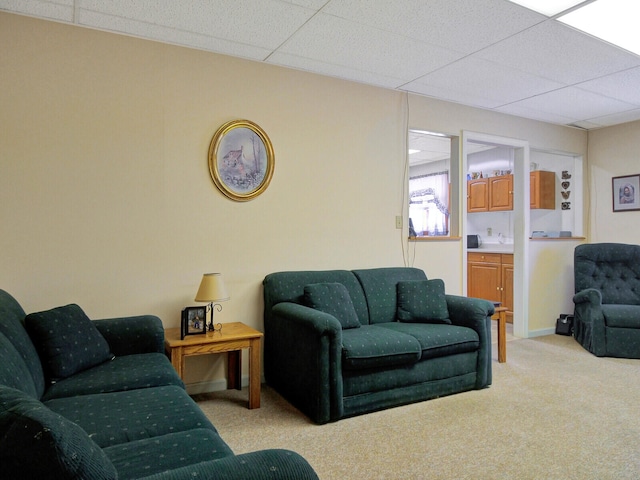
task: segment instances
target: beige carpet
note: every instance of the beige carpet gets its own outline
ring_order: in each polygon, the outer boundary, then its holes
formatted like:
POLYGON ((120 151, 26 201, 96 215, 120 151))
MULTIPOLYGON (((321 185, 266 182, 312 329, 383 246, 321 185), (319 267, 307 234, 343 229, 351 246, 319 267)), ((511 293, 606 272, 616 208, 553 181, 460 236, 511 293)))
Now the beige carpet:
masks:
POLYGON ((597 358, 582 349, 573 338, 553 335, 534 339, 508 341, 508 363, 498 364, 494 345, 493 386, 481 391, 474 391, 364 415, 321 426, 312 423, 271 389, 263 385, 261 409, 247 410, 247 391, 226 391, 194 396, 234 452, 241 453, 268 448, 285 448, 295 450, 307 459, 323 479, 640 479, 640 360, 597 358))

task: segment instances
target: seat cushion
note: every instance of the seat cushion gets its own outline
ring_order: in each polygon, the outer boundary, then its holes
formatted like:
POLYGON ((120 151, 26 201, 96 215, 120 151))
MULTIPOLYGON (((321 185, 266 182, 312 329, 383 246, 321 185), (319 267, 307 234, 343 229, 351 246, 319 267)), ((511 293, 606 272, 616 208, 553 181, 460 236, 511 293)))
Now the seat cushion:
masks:
POLYGON ((608 304, 602 306, 602 309, 605 321, 607 327, 640 329, 640 305, 626 305, 608 304))
POLYGON ((3 478, 58 479, 114 479, 118 477, 114 466, 104 453, 82 428, 60 415, 52 411, 39 401, 18 390, 0 385, 0 461, 3 478))
POLYGON ((48 388, 42 397, 43 401, 57 398, 100 393, 105 393, 168 385, 185 386, 166 356, 160 353, 146 353, 118 357, 87 370, 78 373, 68 378, 59 380, 48 388))
POLYGON ((76 373, 104 362, 112 358, 108 343, 95 326, 78 305, 71 304, 46 311, 26 315, 25 324, 31 336, 47 373, 50 379, 66 378, 76 373))
POLYGON ((479 337, 476 331, 470 328, 459 326, 443 324, 405 323, 393 322, 392 323, 380 324, 379 326, 386 329, 413 337, 419 342, 421 350, 420 360, 477 351, 480 344, 479 337))
POLYGON ((415 363, 421 358, 421 348, 419 342, 413 337, 404 333, 384 328, 378 325, 365 325, 358 329, 347 330, 342 332, 343 348, 342 353, 344 369, 349 370, 377 368, 415 363))
POLYGON ((85 430, 100 447, 105 447, 132 441, 200 428, 215 429, 202 411, 182 388, 175 386, 158 387, 138 389, 126 392, 117 392, 56 399, 44 402, 47 407, 71 420, 85 430))
POLYGON ((339 283, 317 283, 304 286, 304 301, 306 306, 316 309, 334 316, 341 324, 343 329, 356 328, 360 327, 359 321, 348 291, 344 285, 339 283))
POLYGON ((406 281, 398 282, 397 289, 398 301, 397 310, 397 317, 400 322, 419 322, 428 323, 451 324, 447 307, 444 282, 440 279, 431 279, 433 280, 411 281, 406 281))
POLYGON ((104 448, 105 455, 110 459, 117 470, 119 480, 132 479, 137 479, 169 470, 196 464, 200 462, 215 460, 234 455, 232 451, 216 432, 210 429, 195 429, 151 438, 142 439, 104 448))

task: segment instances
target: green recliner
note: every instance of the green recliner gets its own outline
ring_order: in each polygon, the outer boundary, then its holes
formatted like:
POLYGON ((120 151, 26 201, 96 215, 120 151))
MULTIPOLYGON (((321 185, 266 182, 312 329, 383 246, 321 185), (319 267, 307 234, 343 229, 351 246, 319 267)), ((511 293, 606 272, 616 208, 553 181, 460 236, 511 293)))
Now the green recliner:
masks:
POLYGON ((575 305, 574 318, 574 337, 585 349, 599 357, 640 358, 640 246, 614 243, 579 244, 574 250, 574 259, 575 294, 573 300, 575 305))

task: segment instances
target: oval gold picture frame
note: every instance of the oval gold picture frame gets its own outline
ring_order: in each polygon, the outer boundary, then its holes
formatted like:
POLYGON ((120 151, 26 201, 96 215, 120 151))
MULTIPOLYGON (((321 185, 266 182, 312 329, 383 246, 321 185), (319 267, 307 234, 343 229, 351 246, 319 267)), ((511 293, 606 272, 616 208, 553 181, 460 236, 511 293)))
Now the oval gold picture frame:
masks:
POLYGON ((224 195, 235 201, 248 201, 258 196, 265 191, 269 184, 273 175, 275 158, 271 142, 265 131, 256 124, 248 120, 236 120, 225 123, 217 130, 212 139, 209 149, 209 169, 213 182, 224 195))

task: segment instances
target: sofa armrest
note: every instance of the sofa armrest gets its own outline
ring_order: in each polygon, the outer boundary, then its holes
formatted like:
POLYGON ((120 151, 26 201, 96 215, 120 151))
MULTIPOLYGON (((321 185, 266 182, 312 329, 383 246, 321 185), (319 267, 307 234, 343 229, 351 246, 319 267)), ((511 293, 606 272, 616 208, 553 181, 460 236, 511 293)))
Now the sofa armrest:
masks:
POLYGON ((302 305, 290 302, 281 302, 272 308, 269 325, 265 327, 265 375, 267 382, 274 386, 292 403, 317 423, 326 423, 343 415, 342 348, 342 328, 338 320, 331 315, 302 305))
POLYGON ((301 456, 293 451, 278 449, 268 449, 204 462, 179 468, 145 477, 140 480, 192 480, 196 478, 200 480, 244 480, 248 479, 259 480, 317 480, 318 476, 306 460, 301 456))
POLYGON ((573 298, 574 306, 574 336, 579 343, 586 349, 597 356, 604 356, 606 353, 606 336, 604 315, 602 309, 602 295, 599 290, 592 288, 587 288, 575 294, 573 298))
POLYGON ((495 312, 495 307, 493 303, 486 300, 447 294, 446 297, 449 317, 453 325, 463 326, 473 329, 478 333, 480 344, 478 362, 476 388, 481 388, 489 386, 492 382, 492 363, 491 340, 491 317, 495 312))
POLYGON ((113 354, 117 356, 123 356, 131 354, 148 353, 164 353, 164 329, 161 321, 157 316, 149 315, 136 316, 96 320, 94 322, 97 328, 107 341, 113 354))

